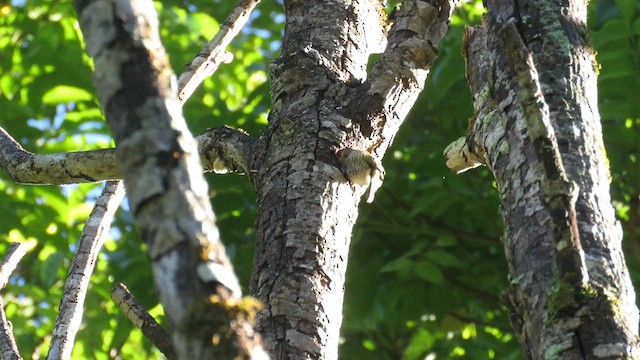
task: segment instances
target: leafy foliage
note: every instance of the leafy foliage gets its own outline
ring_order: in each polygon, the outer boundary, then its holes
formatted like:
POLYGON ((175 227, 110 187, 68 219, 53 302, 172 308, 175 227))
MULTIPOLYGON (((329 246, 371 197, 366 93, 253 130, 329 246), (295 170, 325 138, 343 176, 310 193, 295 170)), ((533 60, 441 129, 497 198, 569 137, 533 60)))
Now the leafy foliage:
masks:
MULTIPOLYGON (((341 359, 418 359, 431 358, 520 359, 520 349, 512 334, 499 295, 506 285, 506 264, 499 239, 502 231, 497 211, 498 200, 490 171, 481 168, 456 177, 445 167, 441 152, 447 144, 463 134, 472 111, 460 50, 463 25, 479 22, 482 11, 481 1, 469 1, 455 13, 451 31, 441 46, 439 59, 432 69, 426 88, 384 161, 388 176, 373 205, 362 205, 359 223, 354 234, 347 283, 341 359)), ((0 4, 0 124, 28 150, 40 154, 101 148, 113 145, 95 96, 91 61, 83 52, 83 42, 70 1, 16 0, 0 4)), ((0 242, 0 254, 4 253, 9 241, 29 241, 33 247, 4 291, 7 315, 13 323, 19 347, 25 357, 46 352, 64 281, 81 229, 100 187, 96 185, 52 186, 26 186, 13 184, 4 172, 0 174, 0 233, 7 241, 0 242)), ((640 5, 634 0, 603 0, 590 3, 591 34, 600 68, 599 97, 607 150, 610 156, 614 202, 625 231, 625 242, 635 276, 640 258, 640 50, 640 5)), ((224 124, 242 128, 256 137, 266 122, 269 105, 267 66, 279 49, 284 19, 279 2, 263 2, 230 50, 235 61, 220 68, 189 100, 183 109, 193 133, 224 124)), ((84 321, 72 358, 158 358, 158 353, 110 301, 110 290, 115 282, 124 282, 141 301, 162 320, 162 310, 150 286, 152 282, 146 255, 125 203, 113 225, 112 235, 98 261, 85 307, 84 321)), ((243 284, 249 284, 254 248, 253 223, 256 211, 254 191, 246 178, 234 175, 208 175, 212 198, 222 236, 243 284)), ((162 25, 161 36, 178 74, 214 33, 236 2, 228 1, 170 1, 156 2, 162 25)))

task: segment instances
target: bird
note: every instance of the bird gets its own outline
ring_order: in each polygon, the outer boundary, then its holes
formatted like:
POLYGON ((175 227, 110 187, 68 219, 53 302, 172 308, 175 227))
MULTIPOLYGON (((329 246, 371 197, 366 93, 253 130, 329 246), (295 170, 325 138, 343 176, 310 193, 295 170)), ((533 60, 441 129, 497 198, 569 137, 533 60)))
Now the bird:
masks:
POLYGON ((365 194, 367 203, 373 202, 375 193, 382 184, 385 172, 380 162, 366 150, 362 150, 349 148, 338 150, 336 154, 340 164, 342 172, 351 183, 367 187, 365 194))

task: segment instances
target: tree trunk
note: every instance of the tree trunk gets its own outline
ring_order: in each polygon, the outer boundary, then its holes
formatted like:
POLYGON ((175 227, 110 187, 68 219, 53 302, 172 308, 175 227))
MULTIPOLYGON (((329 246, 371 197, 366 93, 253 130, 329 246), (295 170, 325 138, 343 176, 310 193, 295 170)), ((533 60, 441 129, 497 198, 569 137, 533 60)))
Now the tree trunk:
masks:
POLYGON ((528 359, 638 359, 638 310, 635 304, 635 295, 621 249, 622 232, 613 210, 609 193, 609 177, 598 112, 594 53, 587 40, 586 3, 579 1, 497 1, 489 1, 484 29, 469 29, 466 34, 467 76, 471 86, 478 115, 470 127, 464 146, 458 146, 460 162, 451 160, 449 166, 471 160, 464 166, 456 166, 456 171, 474 165, 474 159, 489 166, 494 173, 501 200, 500 210, 505 224, 504 242, 511 283, 504 296, 510 311, 510 318, 528 359))
POLYGON ((116 142, 118 163, 126 184, 130 207, 147 248, 154 276, 154 284, 172 329, 172 337, 178 359, 266 358, 261 340, 252 327, 250 316, 254 310, 244 304, 238 282, 220 239, 198 155, 198 145, 188 129, 177 97, 176 80, 160 40, 157 17, 151 1, 76 0, 75 4, 87 45, 87 51, 94 59, 98 95, 116 142))
POLYGON ((259 327, 275 359, 336 359, 341 321, 344 283, 351 232, 357 217, 359 200, 366 188, 347 181, 341 172, 336 153, 340 149, 349 148, 369 151, 380 160, 423 86, 427 71, 436 54, 435 48, 446 32, 451 8, 448 1, 406 1, 388 35, 385 34, 386 19, 379 3, 372 1, 358 2, 345 0, 332 2, 298 1, 285 2, 287 20, 281 54, 271 65, 272 105, 268 128, 261 138, 250 169, 258 195, 257 248, 251 289, 254 295, 267 305, 259 317, 259 327), (368 76, 367 71, 369 56, 384 50, 384 54, 368 76))

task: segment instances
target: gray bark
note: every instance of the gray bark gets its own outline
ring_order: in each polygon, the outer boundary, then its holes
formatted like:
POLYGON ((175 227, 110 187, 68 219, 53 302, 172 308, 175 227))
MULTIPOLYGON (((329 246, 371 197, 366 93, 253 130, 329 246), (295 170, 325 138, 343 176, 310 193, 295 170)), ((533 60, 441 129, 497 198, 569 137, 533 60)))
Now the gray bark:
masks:
POLYGON ((152 1, 102 0, 77 0, 75 4, 87 45, 87 51, 94 59, 98 95, 117 144, 117 160, 126 185, 131 209, 147 247, 154 276, 154 283, 172 329, 173 342, 179 359, 212 359, 220 357, 249 358, 266 358, 259 335, 254 331, 251 322, 253 299, 241 299, 240 288, 222 244, 208 197, 207 185, 202 175, 196 142, 187 128, 181 113, 181 105, 176 96, 176 81, 159 38, 156 16, 152 1))
POLYGON ((370 151, 378 160, 382 158, 422 87, 429 67, 435 58, 437 45, 447 31, 451 6, 448 1, 405 1, 389 34, 384 33, 385 20, 376 1, 291 1, 285 2, 287 20, 281 55, 271 64, 272 106, 268 127, 261 137, 256 157, 250 162, 252 178, 258 194, 257 245, 251 292, 267 306, 259 315, 259 327, 274 359, 336 359, 341 321, 344 284, 351 233, 358 214, 357 206, 366 188, 349 183, 340 172, 336 151, 346 148, 370 151), (366 70, 369 55, 384 51, 382 56, 369 75, 366 70))
POLYGON ((47 360, 70 360, 76 335, 79 330, 82 319, 84 302, 88 290, 90 277, 92 273, 100 251, 107 237, 112 219, 125 194, 124 185, 120 182, 107 182, 83 229, 82 234, 67 277, 54 328, 49 351, 47 355, 47 360))
POLYGON ((467 61, 467 76, 472 89, 477 117, 468 130, 467 137, 448 148, 449 164, 457 172, 482 163, 490 167, 494 174, 501 200, 501 212, 505 225, 504 242, 511 284, 504 294, 514 328, 528 359, 634 359, 640 356, 638 345, 638 310, 635 304, 635 295, 621 249, 622 232, 613 210, 609 193, 609 177, 598 111, 594 54, 587 40, 586 19, 586 3, 579 1, 496 1, 488 1, 489 12, 485 19, 485 29, 468 29, 465 50, 467 61), (559 162, 571 186, 558 186, 549 180, 549 162, 554 156, 554 147, 559 154, 559 162), (540 151, 540 138, 533 135, 542 133, 531 120, 537 117, 541 120, 547 151, 540 151), (562 225, 573 222, 578 234, 562 225), (570 219, 572 207, 575 212, 575 220, 570 219), (519 60, 516 52, 527 54, 519 60), (558 200, 567 206, 558 208, 558 200))

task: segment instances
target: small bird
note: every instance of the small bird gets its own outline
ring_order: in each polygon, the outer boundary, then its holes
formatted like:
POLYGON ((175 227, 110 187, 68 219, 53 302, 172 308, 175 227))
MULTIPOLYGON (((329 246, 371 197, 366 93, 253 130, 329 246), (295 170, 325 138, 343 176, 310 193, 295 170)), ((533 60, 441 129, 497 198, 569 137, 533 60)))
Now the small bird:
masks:
POLYGON ((367 187, 365 194, 368 203, 372 202, 374 198, 374 194, 381 185, 384 178, 385 173, 381 163, 368 152, 364 150, 346 148, 338 151, 337 156, 341 165, 343 174, 350 182, 358 185, 367 187))

